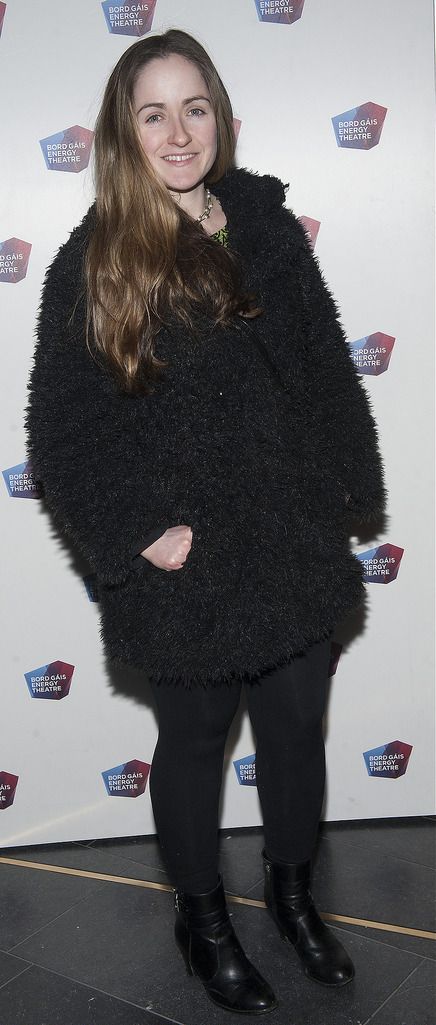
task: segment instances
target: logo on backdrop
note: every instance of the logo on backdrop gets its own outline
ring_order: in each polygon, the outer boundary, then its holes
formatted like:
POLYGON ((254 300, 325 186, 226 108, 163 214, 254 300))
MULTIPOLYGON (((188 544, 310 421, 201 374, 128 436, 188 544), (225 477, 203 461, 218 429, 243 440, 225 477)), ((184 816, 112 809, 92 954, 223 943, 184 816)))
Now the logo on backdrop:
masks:
POLYGON ((309 244, 314 248, 316 243, 321 222, 319 221, 304 215, 300 215, 298 219, 302 225, 308 237, 309 244))
POLYGON ((109 796, 118 796, 136 798, 144 793, 151 766, 150 764, 136 759, 133 760, 102 772, 102 776, 109 796))
POLYGON ((404 549, 389 543, 385 543, 379 547, 365 551, 356 556, 362 562, 364 567, 363 580, 369 583, 382 583, 386 584, 396 579, 399 569, 404 549))
POLYGON ((6 3, 2 2, 0 2, 0 36, 2 31, 5 13, 6 11, 6 3))
POLYGON ((238 782, 241 785, 252 786, 256 786, 256 781, 255 754, 253 754, 233 761, 238 782))
POLYGON ((83 578, 89 601, 92 602, 98 602, 99 600, 98 580, 96 574, 89 574, 83 577, 83 578))
POLYGON ((74 666, 59 660, 53 662, 24 674, 30 694, 32 698, 39 698, 60 700, 69 694, 71 682, 74 670, 74 666))
POLYGON ((35 479, 29 462, 25 462, 1 471, 3 475, 8 491, 10 497, 29 498, 40 498, 42 493, 40 484, 35 479))
POLYGON ((396 338, 380 332, 376 332, 350 343, 351 355, 359 372, 362 374, 377 376, 385 372, 388 368, 394 344, 396 338))
POLYGON ((372 102, 368 102, 331 118, 338 146, 342 148, 353 148, 369 150, 379 143, 384 122, 388 109, 372 102))
POLYGON ((11 238, 0 243, 0 282, 17 283, 26 277, 28 265, 32 244, 16 238, 11 238))
POLYGON ((339 661, 343 646, 339 643, 335 641, 332 641, 331 644, 330 663, 329 664, 328 677, 330 678, 336 673, 339 661))
POLYGON ((363 755, 369 776, 390 779, 397 778, 405 774, 413 746, 396 740, 385 745, 364 752, 363 755))
POLYGON ((0 771, 0 810, 6 809, 13 804, 19 777, 6 771, 0 771))
POLYGON ((291 24, 298 20, 302 15, 304 4, 304 0, 294 0, 294 2, 289 2, 289 0, 255 0, 258 17, 261 22, 291 24))
POLYGON ((156 0, 148 0, 148 2, 127 2, 123 4, 115 4, 110 0, 106 0, 101 4, 108 28, 111 33, 125 35, 142 36, 151 30, 156 2, 156 0))
POLYGON ((94 132, 76 125, 39 141, 48 170, 78 173, 88 166, 94 132))

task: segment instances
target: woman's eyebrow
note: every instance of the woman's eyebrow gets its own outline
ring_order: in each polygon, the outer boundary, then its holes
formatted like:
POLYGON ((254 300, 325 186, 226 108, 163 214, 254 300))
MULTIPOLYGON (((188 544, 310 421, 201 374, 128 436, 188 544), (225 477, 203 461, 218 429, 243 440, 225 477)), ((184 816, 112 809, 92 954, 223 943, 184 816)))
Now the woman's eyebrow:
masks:
MULTIPOLYGON (((167 106, 164 103, 156 102, 154 103, 147 103, 142 105, 137 112, 138 115, 143 109, 149 107, 155 107, 163 109, 167 106)), ((186 105, 196 100, 202 100, 208 103, 212 102, 205 96, 193 96, 182 101, 183 105, 186 105)))

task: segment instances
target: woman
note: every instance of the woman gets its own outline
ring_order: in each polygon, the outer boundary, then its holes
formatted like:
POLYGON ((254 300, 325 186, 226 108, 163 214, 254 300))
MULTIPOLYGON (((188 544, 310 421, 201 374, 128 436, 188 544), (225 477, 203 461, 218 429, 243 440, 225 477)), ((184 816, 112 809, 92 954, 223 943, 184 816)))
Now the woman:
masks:
POLYGON ((324 793, 325 757, 322 729, 332 633, 337 622, 364 600, 362 567, 349 548, 350 511, 367 522, 383 512, 385 493, 376 429, 364 390, 349 353, 334 303, 299 220, 284 205, 286 187, 279 179, 235 167, 232 109, 227 93, 206 51, 189 34, 173 29, 137 42, 124 53, 109 78, 95 132, 96 201, 49 266, 44 285, 27 411, 29 455, 53 516, 91 563, 100 587, 102 640, 109 660, 139 666, 149 678, 159 718, 159 737, 150 772, 150 792, 161 848, 175 892, 176 938, 189 972, 199 976, 209 997, 222 1008, 259 1014, 278 1005, 274 993, 243 952, 228 916, 218 862, 218 810, 225 742, 244 685, 257 744, 256 775, 264 822, 265 900, 284 939, 293 944, 308 977, 330 986, 346 984, 355 974, 349 955, 317 914, 310 892, 310 866, 324 793))

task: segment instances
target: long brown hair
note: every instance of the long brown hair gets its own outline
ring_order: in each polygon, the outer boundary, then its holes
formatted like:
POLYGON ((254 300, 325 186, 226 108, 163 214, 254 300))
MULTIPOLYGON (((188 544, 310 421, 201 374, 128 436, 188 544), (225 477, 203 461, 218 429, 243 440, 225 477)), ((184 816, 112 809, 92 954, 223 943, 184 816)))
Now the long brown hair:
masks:
POLYGON ((152 59, 178 54, 197 66, 209 91, 217 125, 217 151, 215 160, 206 177, 206 184, 211 185, 234 165, 235 142, 232 107, 227 92, 207 52, 192 36, 178 29, 171 29, 164 33, 139 41, 124 52, 110 75, 96 123, 94 145, 96 198, 95 221, 85 257, 85 273, 87 297, 87 343, 90 350, 90 335, 124 391, 149 395, 165 363, 154 354, 153 343, 168 314, 173 314, 197 336, 193 320, 195 307, 207 313, 216 325, 228 326, 234 314, 247 317, 257 316, 263 310, 253 305, 255 297, 243 290, 240 266, 235 254, 209 237, 200 225, 177 205, 144 153, 133 105, 133 92, 138 75, 152 59))

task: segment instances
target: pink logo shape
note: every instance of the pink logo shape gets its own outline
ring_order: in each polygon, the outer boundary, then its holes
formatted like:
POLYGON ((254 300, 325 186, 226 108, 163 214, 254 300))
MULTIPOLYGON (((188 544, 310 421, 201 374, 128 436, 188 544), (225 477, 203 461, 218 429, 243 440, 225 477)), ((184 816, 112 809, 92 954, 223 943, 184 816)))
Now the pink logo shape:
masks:
POLYGON ((376 332, 350 343, 351 354, 359 373, 368 375, 377 376, 385 372, 388 368, 392 352, 395 342, 395 337, 380 332, 376 332))
POLYGON ((297 20, 301 18, 304 5, 304 0, 255 0, 258 17, 261 22, 266 23, 271 23, 292 24, 297 20))
POLYGON ((233 128, 236 141, 238 141, 239 136, 242 123, 242 121, 241 120, 237 118, 233 118, 233 128))
POLYGON ((319 221, 304 215, 300 215, 298 219, 302 225, 305 230, 308 237, 308 241, 313 249, 315 247, 321 222, 319 221))
POLYGON ((332 121, 338 146, 342 148, 355 148, 369 150, 379 143, 387 111, 387 108, 370 101, 333 117, 332 121))
POLYGON ((4 2, 0 2, 0 36, 2 31, 5 13, 6 11, 6 3, 4 2))
POLYGON ((367 769, 368 775, 374 777, 392 779, 398 778, 405 774, 413 748, 410 744, 398 740, 364 752, 363 755, 367 769))
POLYGON ((0 281, 7 283, 17 283, 26 277, 28 265, 32 244, 14 237, 0 243, 0 281))
POLYGON ((37 668, 24 674, 30 694, 32 698, 61 700, 69 694, 72 678, 74 671, 74 666, 59 660, 53 662, 37 668))
POLYGON ((151 765, 137 759, 133 759, 128 762, 102 772, 103 779, 109 796, 118 796, 134 798, 144 794, 151 765))
POLYGON ((94 132, 76 125, 39 141, 48 170, 77 173, 88 167, 94 132))
POLYGON ((2 473, 10 497, 25 498, 40 498, 42 494, 41 483, 36 481, 29 461, 7 468, 2 473))
POLYGON ((365 582, 386 584, 396 579, 398 574, 399 568, 404 551, 404 549, 390 543, 386 543, 378 547, 366 551, 357 555, 357 558, 363 563, 364 569, 363 578, 365 582))
POLYGON ((142 36, 151 30, 152 26, 156 0, 125 0, 125 2, 115 3, 110 0, 105 0, 101 4, 109 31, 114 34, 142 36))
POLYGON ((0 810, 6 809, 13 804, 16 790, 19 778, 18 776, 5 771, 0 771, 0 810))

